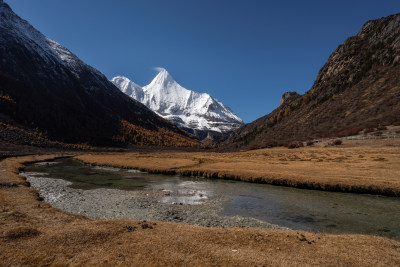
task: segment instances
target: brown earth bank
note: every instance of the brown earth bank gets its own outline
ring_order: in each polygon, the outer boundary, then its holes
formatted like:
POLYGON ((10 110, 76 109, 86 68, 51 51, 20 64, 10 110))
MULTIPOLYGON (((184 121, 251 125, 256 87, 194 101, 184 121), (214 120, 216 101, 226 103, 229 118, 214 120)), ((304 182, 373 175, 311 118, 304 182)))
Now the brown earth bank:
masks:
POLYGON ((385 139, 383 140, 364 140, 344 141, 342 145, 333 147, 324 142, 317 144, 313 147, 306 147, 295 149, 279 148, 255 150, 246 152, 224 153, 117 153, 97 154, 85 154, 76 157, 83 162, 98 165, 105 165, 123 168, 132 168, 154 173, 177 174, 188 176, 201 176, 215 178, 229 179, 296 187, 332 191, 378 194, 389 196, 400 196, 400 139, 385 139))
MULTIPOLYGON (((174 223, 148 222, 133 220, 96 220, 77 215, 68 214, 39 201, 37 191, 29 186, 18 173, 23 163, 53 159, 62 155, 52 155, 50 156, 29 156, 3 159, 0 163, 0 265, 7 266, 31 265, 38 266, 65 266, 69 265, 82 266, 92 265, 109 266, 131 265, 136 266, 184 265, 203 266, 215 265, 222 266, 244 265, 293 266, 400 266, 400 243, 386 238, 360 235, 337 235, 315 234, 306 232, 259 229, 237 229, 207 228, 174 223)), ((180 165, 188 165, 194 158, 188 158, 180 165)), ((166 166, 166 155, 158 160, 166 166)))

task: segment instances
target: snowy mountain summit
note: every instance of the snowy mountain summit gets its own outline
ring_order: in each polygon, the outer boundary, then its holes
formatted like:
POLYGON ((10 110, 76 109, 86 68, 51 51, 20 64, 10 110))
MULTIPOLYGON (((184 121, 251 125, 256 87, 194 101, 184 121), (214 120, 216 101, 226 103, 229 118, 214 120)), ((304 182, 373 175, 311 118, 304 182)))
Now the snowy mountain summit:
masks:
POLYGON ((169 120, 178 126, 196 135, 201 139, 212 136, 220 136, 226 133, 234 130, 241 126, 243 122, 230 108, 208 94, 195 92, 187 89, 178 84, 166 70, 162 69, 149 85, 141 87, 125 77, 118 76, 110 80, 125 93, 148 107, 162 117, 169 120))

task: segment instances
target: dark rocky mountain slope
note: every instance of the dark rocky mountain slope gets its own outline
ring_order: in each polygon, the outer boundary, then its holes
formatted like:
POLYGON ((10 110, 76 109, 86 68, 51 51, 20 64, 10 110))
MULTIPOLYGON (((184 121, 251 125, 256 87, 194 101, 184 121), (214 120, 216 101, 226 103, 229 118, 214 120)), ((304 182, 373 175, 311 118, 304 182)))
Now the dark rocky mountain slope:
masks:
POLYGON ((144 145, 179 146, 198 146, 198 140, 155 114, 143 105, 127 96, 114 86, 102 73, 86 64, 65 48, 44 36, 27 22, 16 15, 6 3, 0 0, 0 138, 8 142, 39 145, 47 145, 49 140, 72 144, 85 143, 91 145, 125 145, 129 143, 144 145))
POLYGON ((303 95, 288 93, 282 97, 281 105, 269 114, 241 127, 231 135, 226 146, 231 148, 254 147, 252 148, 273 146, 290 142, 326 137, 353 135, 364 129, 377 127, 381 125, 400 124, 400 13, 391 16, 367 22, 356 36, 348 38, 329 58, 328 62, 322 67, 312 88, 303 95))

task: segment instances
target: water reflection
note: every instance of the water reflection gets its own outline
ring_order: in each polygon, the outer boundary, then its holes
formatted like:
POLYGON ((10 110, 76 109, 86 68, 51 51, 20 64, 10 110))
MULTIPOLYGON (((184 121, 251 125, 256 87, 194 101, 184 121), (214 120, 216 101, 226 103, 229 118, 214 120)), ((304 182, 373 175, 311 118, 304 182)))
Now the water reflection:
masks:
POLYGON ((188 178, 176 176, 156 175, 133 170, 127 170, 116 168, 88 166, 71 159, 64 159, 49 163, 41 163, 28 166, 25 171, 34 176, 57 178, 64 179, 72 182, 71 187, 88 190, 103 187, 127 190, 136 190, 155 189, 164 190, 165 194, 159 200, 164 203, 201 205, 205 199, 225 198, 221 215, 251 217, 294 229, 299 229, 317 232, 336 233, 349 233, 372 234, 385 236, 400 240, 400 199, 379 196, 326 192, 231 181, 219 180, 211 180, 203 178, 188 178))

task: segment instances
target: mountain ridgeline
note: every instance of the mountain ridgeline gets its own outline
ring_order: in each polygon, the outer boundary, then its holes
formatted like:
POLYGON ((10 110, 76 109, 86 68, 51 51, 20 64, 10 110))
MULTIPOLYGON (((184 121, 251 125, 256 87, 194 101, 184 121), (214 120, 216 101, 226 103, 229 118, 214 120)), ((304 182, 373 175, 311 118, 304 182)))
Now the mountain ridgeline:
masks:
POLYGON ((395 124, 400 124, 400 14, 390 16, 367 22, 356 36, 348 38, 329 58, 327 63, 322 67, 312 88, 303 95, 292 92, 285 93, 278 108, 269 114, 241 127, 231 135, 225 147, 236 148, 256 148, 269 147, 295 141, 301 141, 325 137, 337 137, 356 134, 364 129, 395 124))
POLYGON ((200 142, 191 135, 158 116, 142 104, 125 95, 106 78, 102 73, 86 64, 68 50, 56 42, 47 38, 28 23, 15 14, 7 4, 1 1, 0 6, 0 139, 11 143, 28 144, 43 146, 51 144, 83 144, 105 146, 109 145, 113 146, 130 144, 172 146, 197 146, 200 142))
POLYGON ((187 89, 178 84, 166 70, 162 69, 149 85, 141 87, 125 77, 118 76, 110 80, 125 93, 134 99, 142 103, 162 117, 172 122, 179 127, 193 134, 202 140, 209 141, 217 141, 226 138, 229 133, 243 125, 243 121, 228 107, 218 100, 206 93, 200 93, 193 91, 187 89))

